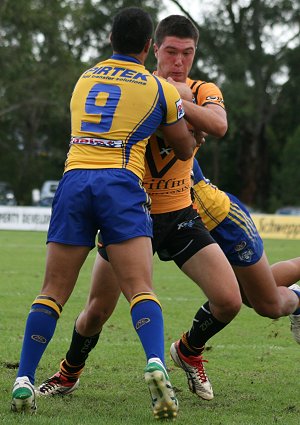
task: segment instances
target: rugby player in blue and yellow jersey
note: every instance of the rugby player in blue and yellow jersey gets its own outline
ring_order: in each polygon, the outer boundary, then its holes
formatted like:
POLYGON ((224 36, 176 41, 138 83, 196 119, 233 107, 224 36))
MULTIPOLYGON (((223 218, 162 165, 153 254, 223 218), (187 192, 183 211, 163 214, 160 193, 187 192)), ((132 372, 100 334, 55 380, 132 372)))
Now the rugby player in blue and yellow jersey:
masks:
POLYGON ((242 202, 232 194, 223 191, 211 183, 209 179, 205 178, 197 160, 194 158, 193 171, 194 182, 192 191, 195 205, 204 223, 213 237, 223 250, 233 269, 238 280, 246 304, 254 308, 256 312, 262 316, 275 319, 280 317, 289 315, 292 324, 291 329, 295 340, 300 344, 300 315, 299 302, 295 305, 296 298, 291 289, 300 295, 300 286, 295 284, 300 280, 300 257, 293 258, 270 265, 263 247, 263 242, 249 212, 242 202))
POLYGON ((148 209, 149 199, 141 183, 144 172, 144 155, 149 136, 159 127, 179 158, 184 161, 192 157, 196 142, 183 120, 182 102, 176 88, 164 80, 150 74, 143 65, 150 49, 153 25, 149 14, 139 8, 127 8, 119 12, 113 20, 111 39, 114 54, 111 58, 86 71, 79 79, 74 89, 71 101, 71 117, 72 137, 63 177, 55 194, 47 240, 47 256, 45 276, 41 292, 33 303, 27 320, 19 368, 12 396, 12 410, 16 412, 33 412, 36 408, 34 385, 36 368, 53 334, 63 306, 71 295, 81 268, 89 252, 95 245, 95 236, 100 228, 112 267, 120 285, 120 289, 130 304, 132 321, 144 349, 147 361, 145 376, 151 394, 154 415, 158 418, 173 418, 177 416, 178 404, 164 365, 164 347, 163 318, 160 304, 152 289, 152 223, 148 209))

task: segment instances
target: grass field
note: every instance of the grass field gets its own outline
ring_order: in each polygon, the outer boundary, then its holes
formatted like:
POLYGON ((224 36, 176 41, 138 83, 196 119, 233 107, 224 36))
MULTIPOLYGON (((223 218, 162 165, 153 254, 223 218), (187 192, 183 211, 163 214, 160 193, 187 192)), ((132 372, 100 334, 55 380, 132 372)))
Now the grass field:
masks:
MULTIPOLYGON (((155 423, 150 407, 150 398, 143 379, 144 355, 137 337, 132 327, 127 302, 121 297, 117 310, 102 333, 98 346, 91 353, 78 390, 71 395, 61 398, 50 398, 38 399, 38 413, 32 416, 17 415, 10 412, 11 388, 15 378, 26 318, 32 301, 39 292, 43 276, 45 257, 45 234, 40 232, 0 231, 1 260, 0 325, 0 422, 5 424, 74 425, 143 425, 155 423)), ((300 425, 299 368, 298 359, 300 348, 291 337, 288 317, 276 321, 260 317, 247 307, 243 307, 241 313, 228 327, 209 342, 205 355, 209 362, 206 368, 213 385, 215 396, 214 400, 207 402, 201 400, 189 392, 184 373, 174 367, 167 356, 171 379, 179 399, 180 409, 177 424, 188 425, 272 425, 300 425)), ((155 289, 164 307, 166 344, 166 354, 171 343, 189 328, 194 314, 204 300, 202 292, 171 263, 160 263, 155 256, 155 289)), ((55 335, 39 365, 36 377, 37 384, 57 371, 59 364, 68 347, 75 318, 84 305, 89 286, 89 276, 95 253, 93 250, 83 268, 75 290, 58 323, 55 335)), ((300 241, 275 241, 267 240, 265 246, 270 262, 297 256, 300 251, 300 241)))

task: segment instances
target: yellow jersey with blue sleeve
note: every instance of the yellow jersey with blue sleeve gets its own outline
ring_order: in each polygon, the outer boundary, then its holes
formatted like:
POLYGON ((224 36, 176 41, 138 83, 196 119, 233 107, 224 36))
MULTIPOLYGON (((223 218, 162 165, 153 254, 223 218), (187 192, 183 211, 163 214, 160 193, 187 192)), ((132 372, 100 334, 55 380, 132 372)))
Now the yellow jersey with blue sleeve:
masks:
POLYGON ((75 86, 70 103, 71 115, 71 138, 70 147, 65 165, 65 172, 76 169, 126 168, 142 179, 144 174, 144 158, 146 145, 151 134, 156 130, 159 125, 171 125, 183 117, 184 113, 181 100, 178 92, 171 84, 147 71, 144 66, 133 57, 115 54, 111 58, 97 64, 83 73, 75 86))
MULTIPOLYGON (((166 144, 161 133, 159 131, 151 137, 146 150, 146 170, 143 182, 144 186, 151 198, 151 214, 160 214, 179 210, 191 205, 191 197, 190 193, 191 187, 191 170, 193 166, 193 158, 187 161, 182 161, 176 158, 172 148, 166 144)), ((216 104, 225 109, 222 93, 219 88, 213 83, 187 78, 186 82, 192 91, 195 105, 204 106, 211 103, 216 104)))

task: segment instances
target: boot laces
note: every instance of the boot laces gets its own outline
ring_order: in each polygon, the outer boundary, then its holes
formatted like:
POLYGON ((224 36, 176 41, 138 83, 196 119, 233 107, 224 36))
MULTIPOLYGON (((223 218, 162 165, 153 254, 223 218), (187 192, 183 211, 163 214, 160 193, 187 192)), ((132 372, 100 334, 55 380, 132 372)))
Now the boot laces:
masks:
POLYGON ((196 369, 196 374, 199 378, 202 383, 206 382, 208 381, 203 362, 208 363, 207 359, 206 361, 201 355, 196 357, 192 356, 189 357, 189 361, 190 365, 196 369))

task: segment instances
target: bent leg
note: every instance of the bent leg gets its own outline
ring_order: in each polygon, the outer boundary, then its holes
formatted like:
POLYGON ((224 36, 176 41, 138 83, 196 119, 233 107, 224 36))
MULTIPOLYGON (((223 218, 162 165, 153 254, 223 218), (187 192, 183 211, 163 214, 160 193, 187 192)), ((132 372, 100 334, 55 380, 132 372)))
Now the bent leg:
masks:
POLYGON ((241 298, 238 284, 231 266, 220 248, 218 244, 211 244, 200 250, 187 261, 182 267, 182 271, 194 281, 203 291, 209 300, 210 310, 214 317, 220 321, 226 323, 231 321, 239 311, 241 306, 241 298))
POLYGON ((184 354, 188 355, 201 353, 206 342, 214 335, 223 329, 236 315, 239 312, 242 302, 238 284, 236 278, 232 269, 221 249, 217 244, 211 244, 200 250, 187 261, 182 267, 182 271, 194 281, 203 291, 209 300, 199 309, 194 318, 192 327, 183 337, 180 346, 184 354))
POLYGON ((271 265, 271 269, 276 282, 277 286, 285 286, 287 287, 295 283, 300 280, 300 256, 295 258, 278 262, 271 265))
MULTIPOLYGON (((71 344, 66 356, 65 365, 63 361, 61 367, 62 372, 69 372, 73 375, 76 371, 81 373, 90 352, 97 344, 102 327, 112 314, 118 301, 120 293, 120 288, 110 263, 97 254, 92 273, 92 277, 91 288, 85 308, 79 315, 75 323, 71 344)), ((80 374, 76 374, 77 379, 80 374)))
POLYGON ((197 312, 193 320, 193 324, 189 331, 185 333, 180 340, 175 342, 171 345, 170 352, 172 358, 175 364, 183 369, 187 375, 189 388, 200 397, 206 400, 210 400, 214 397, 212 387, 206 373, 204 366, 205 361, 202 356, 206 342, 214 335, 223 329, 235 316, 238 312, 241 306, 241 298, 238 284, 232 269, 225 256, 217 244, 213 243, 201 249, 182 265, 182 271, 194 281, 195 281, 209 299, 197 312))
POLYGON ((83 311, 79 315, 76 321, 76 329, 81 335, 90 336, 100 332, 104 324, 112 314, 118 301, 121 291, 113 270, 109 262, 103 259, 101 255, 97 254, 92 273, 92 278, 90 291, 86 305, 83 311))
POLYGON ((248 300, 257 313, 263 316, 269 317, 273 319, 288 315, 295 311, 299 303, 299 299, 295 293, 287 288, 282 286, 278 287, 274 278, 272 269, 271 269, 266 256, 264 252, 261 259, 256 263, 252 265, 243 267, 233 266, 234 271, 243 290, 248 300))

